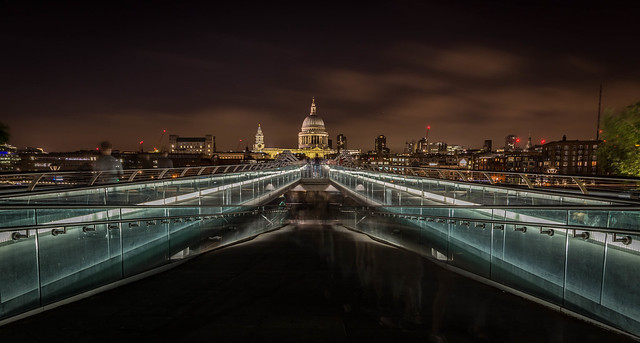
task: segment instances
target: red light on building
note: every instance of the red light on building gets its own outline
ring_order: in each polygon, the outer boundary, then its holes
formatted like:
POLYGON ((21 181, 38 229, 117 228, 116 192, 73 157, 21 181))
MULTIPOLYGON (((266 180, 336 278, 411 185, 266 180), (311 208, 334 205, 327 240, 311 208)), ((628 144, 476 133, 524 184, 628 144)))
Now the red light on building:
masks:
POLYGON ((427 128, 429 131, 431 127, 429 126, 427 126, 427 128))
POLYGON ((140 141, 139 144, 143 144, 143 141, 140 141))
POLYGON ((519 143, 520 142, 520 138, 516 138, 515 142, 516 140, 516 143, 519 143))
POLYGON ((541 142, 541 144, 545 144, 546 140, 544 139, 542 139, 541 142))

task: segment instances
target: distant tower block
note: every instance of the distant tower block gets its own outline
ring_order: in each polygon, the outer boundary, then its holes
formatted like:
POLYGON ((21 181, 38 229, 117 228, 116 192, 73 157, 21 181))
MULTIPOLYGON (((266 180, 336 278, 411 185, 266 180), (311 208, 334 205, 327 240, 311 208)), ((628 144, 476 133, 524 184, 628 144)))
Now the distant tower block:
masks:
POLYGON ((253 147, 253 151, 256 152, 262 152, 265 146, 264 143, 264 135, 260 125, 259 123, 255 137, 255 143, 253 147))
POLYGON ((340 134, 337 136, 337 140, 336 147, 339 153, 342 150, 348 149, 347 144, 347 138, 344 134, 340 134))
POLYGON ((483 146, 483 150, 486 152, 491 152, 492 150, 492 140, 485 140, 483 146))

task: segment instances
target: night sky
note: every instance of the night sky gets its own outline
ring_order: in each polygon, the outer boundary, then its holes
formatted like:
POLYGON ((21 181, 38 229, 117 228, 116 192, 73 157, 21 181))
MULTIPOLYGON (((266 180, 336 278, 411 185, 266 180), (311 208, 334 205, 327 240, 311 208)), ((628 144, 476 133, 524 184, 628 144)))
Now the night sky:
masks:
MULTIPOLYGON (((514 133, 525 141, 530 132, 535 143, 562 139, 595 139, 599 86, 603 83, 603 108, 620 108, 640 101, 640 9, 634 2, 604 2, 598 6, 584 3, 504 1, 477 2, 423 1, 369 2, 364 6, 305 1, 294 3, 262 2, 261 6, 238 0, 225 5, 190 1, 138 4, 131 2, 53 2, 47 5, 26 5, 24 1, 0 2, 0 120, 10 127, 11 144, 18 147, 41 147, 48 151, 70 151, 95 148, 100 141, 109 140, 120 150, 137 150, 142 139, 146 150, 159 145, 162 130, 183 136, 216 135, 219 151, 251 145, 258 123, 262 125, 267 147, 296 147, 298 131, 315 96, 319 114, 324 120, 331 139, 345 133, 350 148, 373 149, 375 136, 384 134, 392 151, 401 152, 405 141, 424 137, 427 124, 431 126, 429 141, 440 140, 473 148, 481 147, 485 139, 493 139, 494 148, 504 146, 504 136, 514 133)), ((167 135, 161 145, 167 146, 167 135)))

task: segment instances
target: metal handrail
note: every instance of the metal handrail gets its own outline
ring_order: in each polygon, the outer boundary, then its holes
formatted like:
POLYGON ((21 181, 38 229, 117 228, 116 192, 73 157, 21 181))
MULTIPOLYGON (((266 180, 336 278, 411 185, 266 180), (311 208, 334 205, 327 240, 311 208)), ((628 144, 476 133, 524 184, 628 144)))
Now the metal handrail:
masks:
POLYGON ((0 228, 0 232, 18 231, 48 229, 66 227, 76 227, 92 225, 101 225, 119 223, 132 223, 150 221, 180 219, 186 218, 199 219, 217 219, 225 217, 234 217, 258 214, 259 213, 273 213, 285 211, 283 208, 276 208, 267 210, 263 209, 258 211, 258 206, 256 210, 246 211, 224 212, 209 214, 195 214, 187 215, 165 216, 160 216, 133 218, 107 220, 89 221, 65 223, 50 223, 38 225, 12 226, 12 227, 0 228))
MULTIPOLYGON (((430 178, 473 183, 478 183, 487 182, 490 184, 506 184, 498 179, 501 178, 493 178, 489 175, 505 176, 505 181, 510 177, 524 182, 524 184, 515 184, 505 183, 509 185, 525 186, 529 189, 541 188, 546 186, 540 186, 536 187, 537 179, 561 180, 563 185, 575 187, 583 194, 589 194, 589 188, 599 188, 597 181, 605 181, 618 183, 618 186, 631 190, 636 190, 640 189, 640 178, 634 178, 599 176, 573 175, 546 174, 522 172, 498 171, 475 170, 461 169, 426 167, 417 167, 401 165, 385 165, 381 166, 373 165, 365 165, 361 170, 373 171, 388 174, 394 174, 430 177, 430 178), (482 177, 481 179, 473 178, 469 178, 468 175, 477 175, 482 177), (450 175, 456 175, 452 178, 450 175), (407 171, 402 173, 399 171, 407 171)), ((347 169, 359 170, 351 167, 340 166, 347 169)), ((545 182, 551 184, 547 187, 553 186, 553 182, 545 182)), ((603 182, 600 182, 602 188, 603 182)))
MULTIPOLYGON (((273 162, 264 163, 231 165, 222 165, 169 168, 126 169, 121 179, 115 182, 100 183, 99 187, 119 185, 142 181, 153 181, 182 178, 197 176, 213 175, 237 172, 241 166, 241 172, 258 171, 283 167, 294 164, 294 163, 273 162)), ((104 172, 99 171, 68 171, 64 172, 48 172, 44 173, 40 172, 11 174, 0 174, 0 189, 5 188, 16 187, 18 192, 12 193, 12 196, 19 192, 31 192, 36 190, 37 186, 41 186, 46 183, 49 185, 64 186, 56 189, 56 190, 95 186, 104 172), (78 184, 65 187, 65 179, 71 179, 78 184)))
POLYGON ((615 229, 607 228, 603 227, 585 226, 565 224, 559 225, 544 224, 538 223, 519 221, 513 221, 498 219, 484 219, 464 217, 411 214, 404 214, 389 212, 367 210, 369 211, 342 211, 349 213, 360 213, 364 212, 382 217, 398 218, 403 219, 413 219, 424 218, 425 221, 430 218, 444 220, 438 224, 451 224, 447 221, 455 221, 475 223, 507 224, 516 226, 520 225, 532 227, 546 227, 564 230, 575 230, 591 232, 596 232, 620 234, 631 235, 636 235, 640 234, 640 231, 615 229))
MULTIPOLYGON (((464 209, 527 209, 560 210, 601 210, 624 211, 640 211, 640 206, 636 205, 632 206, 608 205, 582 205, 578 204, 572 205, 462 205, 440 204, 412 205, 384 205, 366 206, 366 208, 441 208, 464 209)), ((133 209, 144 208, 206 208, 229 207, 256 207, 251 205, 221 205, 179 205, 175 204, 169 205, 93 205, 76 204, 66 205, 35 204, 31 205, 15 205, 2 205, 0 209, 95 209, 110 209, 129 208, 133 209)))
MULTIPOLYGON (((461 185, 468 185, 472 184, 481 187, 492 187, 497 189, 535 193, 544 195, 567 196, 577 199, 590 200, 597 200, 609 202, 614 202, 618 204, 629 204, 634 205, 638 204, 638 200, 619 196, 615 197, 615 193, 602 194, 593 192, 589 194, 584 194, 568 192, 563 189, 553 188, 536 188, 532 189, 519 187, 515 187, 508 185, 492 183, 487 184, 470 181, 465 182, 458 180, 424 177, 420 177, 429 180, 442 180, 461 185)), ((362 169, 347 168, 339 166, 347 170, 336 169, 336 171, 342 172, 363 173, 369 175, 370 171, 362 169)), ((398 177, 407 177, 407 175, 401 175, 386 173, 381 173, 381 175, 386 175, 398 177)), ((375 177, 366 176, 371 179, 375 179, 375 177)))

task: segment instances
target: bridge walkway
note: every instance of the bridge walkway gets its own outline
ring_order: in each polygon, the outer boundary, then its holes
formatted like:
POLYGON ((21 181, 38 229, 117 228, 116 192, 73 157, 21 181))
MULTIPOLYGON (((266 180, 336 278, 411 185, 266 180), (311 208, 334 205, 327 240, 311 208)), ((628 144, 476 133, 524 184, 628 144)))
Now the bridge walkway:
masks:
POLYGON ((115 342, 165 341, 282 342, 391 342, 626 342, 630 339, 450 272, 415 254, 371 240, 368 236, 350 231, 340 226, 318 221, 308 221, 290 225, 247 242, 201 255, 179 267, 113 290, 2 326, 0 332, 3 342, 47 342, 92 341, 115 342))

